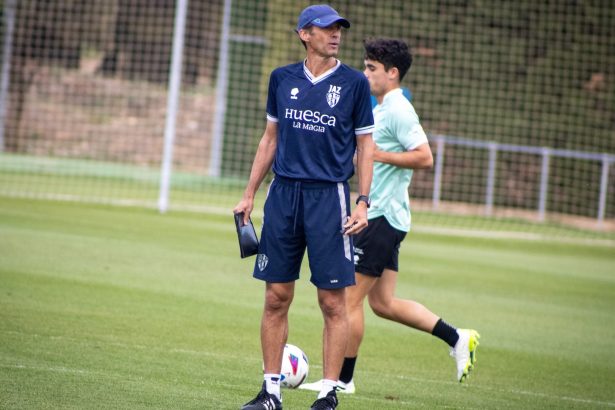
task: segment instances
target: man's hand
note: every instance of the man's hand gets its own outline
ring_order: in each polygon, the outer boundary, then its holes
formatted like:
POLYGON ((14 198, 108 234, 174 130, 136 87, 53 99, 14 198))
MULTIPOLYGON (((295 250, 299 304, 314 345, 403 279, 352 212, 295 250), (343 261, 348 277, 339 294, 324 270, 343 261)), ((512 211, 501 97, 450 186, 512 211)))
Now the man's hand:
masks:
POLYGON ((254 198, 244 197, 235 207, 232 212, 235 214, 242 212, 244 213, 244 218, 243 222, 245 226, 248 222, 254 205, 254 198))
POLYGON ((361 201, 355 208, 347 221, 343 226, 344 231, 342 232, 346 235, 353 235, 357 234, 367 227, 368 223, 367 216, 367 204, 361 201))

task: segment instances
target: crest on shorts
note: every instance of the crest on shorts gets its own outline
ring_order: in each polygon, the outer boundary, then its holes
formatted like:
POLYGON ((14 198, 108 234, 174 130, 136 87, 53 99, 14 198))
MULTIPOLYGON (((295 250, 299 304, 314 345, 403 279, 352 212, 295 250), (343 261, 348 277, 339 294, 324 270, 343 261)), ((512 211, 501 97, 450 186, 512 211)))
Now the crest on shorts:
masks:
POLYGON ((355 247, 354 248, 354 264, 357 265, 364 254, 364 253, 363 249, 355 247))
POLYGON ((340 101, 341 86, 330 85, 329 89, 326 95, 327 102, 330 107, 332 108, 340 101))
POLYGON ((258 254, 257 259, 257 265, 260 271, 262 272, 266 267, 268 263, 268 257, 264 254, 258 254))

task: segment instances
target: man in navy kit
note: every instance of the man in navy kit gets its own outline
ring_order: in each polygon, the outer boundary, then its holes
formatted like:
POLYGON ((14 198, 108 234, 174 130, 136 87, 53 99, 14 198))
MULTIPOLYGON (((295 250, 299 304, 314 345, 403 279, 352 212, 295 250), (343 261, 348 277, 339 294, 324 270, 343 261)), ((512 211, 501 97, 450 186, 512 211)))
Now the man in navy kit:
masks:
POLYGON ((345 288, 354 284, 353 244, 351 237, 367 226, 368 195, 373 171, 373 117, 370 104, 369 83, 362 73, 343 64, 337 58, 343 27, 348 29, 351 24, 328 5, 309 6, 301 12, 296 30, 306 50, 306 60, 278 68, 270 75, 267 108, 267 124, 256 153, 249 180, 242 199, 234 209, 234 213, 243 212, 246 223, 253 208, 255 194, 271 166, 275 175, 268 192, 264 208, 264 222, 253 276, 266 282, 264 310, 261 323, 261 342, 264 365, 264 380, 262 389, 254 399, 243 406, 243 410, 282 409, 280 390, 280 371, 283 349, 288 336, 288 311, 294 295, 295 280, 299 278, 300 265, 307 248, 312 282, 317 288, 318 300, 324 319, 323 342, 323 385, 311 409, 333 409, 338 406, 335 388, 342 364, 349 330, 345 302, 345 288), (357 153, 358 192, 359 196, 354 210, 350 214, 349 181, 354 172, 353 157, 357 153))

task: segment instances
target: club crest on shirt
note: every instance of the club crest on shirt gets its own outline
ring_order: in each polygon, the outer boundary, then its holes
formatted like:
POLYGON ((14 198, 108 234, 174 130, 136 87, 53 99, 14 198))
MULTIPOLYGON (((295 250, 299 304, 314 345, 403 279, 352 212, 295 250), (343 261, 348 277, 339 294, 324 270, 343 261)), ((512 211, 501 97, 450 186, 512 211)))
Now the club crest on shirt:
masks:
POLYGON ((327 102, 330 107, 333 108, 339 101, 340 97, 341 87, 340 86, 330 85, 329 89, 326 95, 327 102))

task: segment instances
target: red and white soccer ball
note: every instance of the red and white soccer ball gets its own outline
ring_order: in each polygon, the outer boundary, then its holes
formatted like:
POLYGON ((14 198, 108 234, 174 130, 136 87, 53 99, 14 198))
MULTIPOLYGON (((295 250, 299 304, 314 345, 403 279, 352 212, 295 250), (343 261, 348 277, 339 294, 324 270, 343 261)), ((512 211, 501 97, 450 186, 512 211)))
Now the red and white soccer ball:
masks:
POLYGON ((304 382, 308 376, 309 366, 308 358, 300 348, 291 344, 286 344, 283 353, 281 371, 281 375, 280 386, 288 388, 296 388, 304 382))

